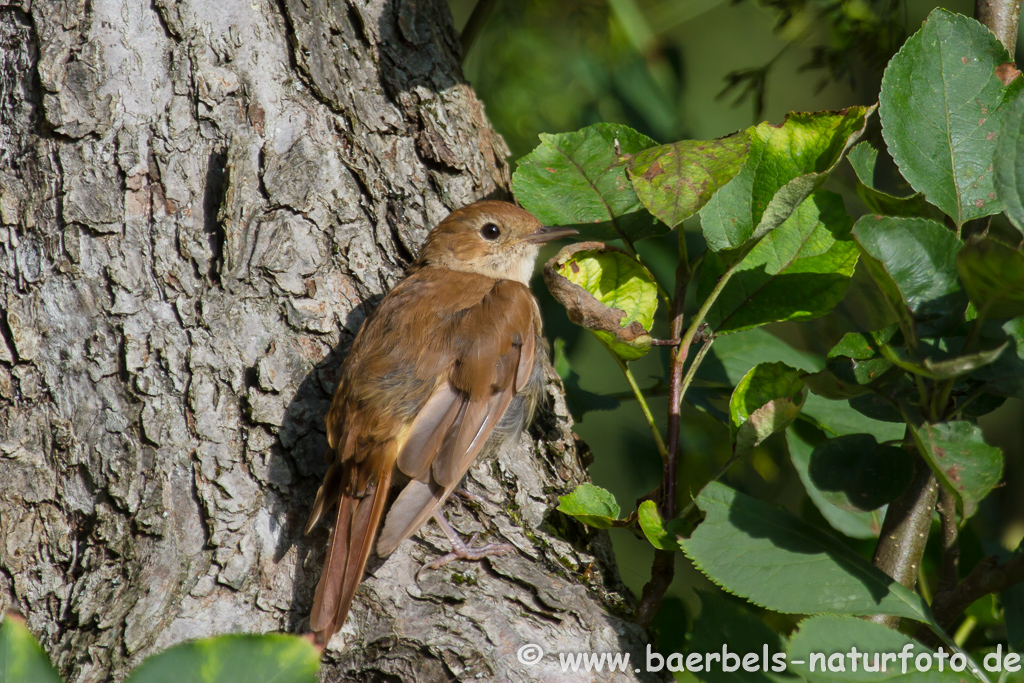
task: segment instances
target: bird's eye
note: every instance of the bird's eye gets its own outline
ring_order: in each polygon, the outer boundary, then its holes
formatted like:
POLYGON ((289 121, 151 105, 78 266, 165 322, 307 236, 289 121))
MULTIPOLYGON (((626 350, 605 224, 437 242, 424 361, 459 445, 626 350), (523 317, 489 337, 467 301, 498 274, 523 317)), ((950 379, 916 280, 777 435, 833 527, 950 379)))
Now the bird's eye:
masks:
POLYGON ((500 229, 495 223, 486 223, 481 227, 480 233, 483 238, 489 240, 496 240, 500 235, 500 229))

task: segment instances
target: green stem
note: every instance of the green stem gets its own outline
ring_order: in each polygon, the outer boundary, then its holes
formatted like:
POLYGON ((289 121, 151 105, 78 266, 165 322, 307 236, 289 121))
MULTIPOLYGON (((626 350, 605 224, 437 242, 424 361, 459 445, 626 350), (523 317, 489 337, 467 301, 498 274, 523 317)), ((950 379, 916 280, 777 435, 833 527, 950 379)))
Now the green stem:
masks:
POLYGON ((462 48, 462 61, 464 62, 471 49, 473 44, 480 33, 497 4, 497 0, 479 0, 473 10, 469 18, 460 35, 460 40, 462 48))
POLYGON ((988 393, 988 384, 984 384, 963 399, 963 400, 957 408, 957 413, 961 414, 966 407, 968 405, 975 400, 988 393))
POLYGON ((684 398, 687 390, 695 376, 696 372, 709 349, 714 339, 709 337, 704 343, 699 350, 682 381, 680 391, 680 399, 684 398))
POLYGON ((668 452, 653 415, 647 403, 626 362, 617 356, 613 354, 619 366, 623 372, 639 404, 654 437, 659 453, 664 461, 668 456, 668 452))
MULTIPOLYGON (((742 454, 737 454, 734 446, 733 453, 727 461, 712 476, 705 485, 718 481, 740 458, 742 454)), ((685 519, 688 514, 692 511, 696 504, 696 500, 692 500, 682 511, 679 516, 680 519, 685 519)))
MULTIPOLYGON (((935 405, 935 421, 946 417, 945 410, 955 383, 955 378, 951 378, 943 383, 938 390, 935 405)), ((968 353, 974 348, 980 335, 983 322, 988 312, 988 306, 981 308, 973 322, 967 338, 961 351, 963 353, 968 353)), ((977 396, 972 396, 970 400, 973 400, 977 396)))
MULTIPOLYGON (((682 339, 679 352, 684 358, 699 328, 704 321, 704 319, 732 276, 738 268, 740 261, 737 261, 724 272, 707 298, 698 311, 693 317, 682 339)), ((691 371, 696 371, 692 366, 691 371)))
POLYGON ((957 630, 953 637, 953 641, 960 647, 963 647, 967 639, 977 625, 977 619, 972 615, 968 615, 957 630))

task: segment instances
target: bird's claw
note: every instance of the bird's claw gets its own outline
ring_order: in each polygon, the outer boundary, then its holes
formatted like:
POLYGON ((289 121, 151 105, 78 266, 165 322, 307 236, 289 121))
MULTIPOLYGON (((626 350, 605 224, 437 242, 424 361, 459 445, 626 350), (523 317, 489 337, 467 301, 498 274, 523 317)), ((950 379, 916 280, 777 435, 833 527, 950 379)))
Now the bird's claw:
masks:
POLYGON ((478 535, 474 534, 469 543, 461 542, 457 545, 453 543, 453 550, 445 555, 423 565, 417 574, 418 581, 425 570, 436 570, 456 560, 478 561, 486 557, 505 555, 514 552, 515 547, 508 543, 492 543, 473 547, 478 535))

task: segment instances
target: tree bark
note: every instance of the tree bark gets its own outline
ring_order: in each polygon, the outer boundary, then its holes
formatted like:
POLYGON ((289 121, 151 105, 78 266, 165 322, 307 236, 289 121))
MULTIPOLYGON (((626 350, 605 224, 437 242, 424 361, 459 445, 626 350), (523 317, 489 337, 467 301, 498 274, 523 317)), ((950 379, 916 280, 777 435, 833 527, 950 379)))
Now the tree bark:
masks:
MULTIPOLYGON (((458 44, 444 0, 13 0, 0 0, 0 548, 0 607, 19 609, 62 673, 73 682, 120 679, 146 656, 186 639, 234 631, 304 631, 326 541, 326 529, 304 538, 301 530, 325 466, 324 418, 342 356, 366 313, 402 272, 427 230, 451 209, 485 196, 508 196, 507 149, 459 71, 458 44)), ((530 668, 516 660, 519 646, 534 642, 547 651, 628 651, 641 668, 646 634, 627 621, 631 599, 616 575, 608 541, 553 512, 556 497, 587 478, 556 377, 550 379, 551 404, 531 434, 493 463, 476 466, 468 481, 483 503, 448 507, 460 532, 482 530, 519 548, 515 555, 428 573, 417 583, 414 572, 445 547, 432 526, 376 567, 359 592, 349 622, 327 651, 329 680, 578 680, 580 674, 562 673, 552 653, 530 668)))

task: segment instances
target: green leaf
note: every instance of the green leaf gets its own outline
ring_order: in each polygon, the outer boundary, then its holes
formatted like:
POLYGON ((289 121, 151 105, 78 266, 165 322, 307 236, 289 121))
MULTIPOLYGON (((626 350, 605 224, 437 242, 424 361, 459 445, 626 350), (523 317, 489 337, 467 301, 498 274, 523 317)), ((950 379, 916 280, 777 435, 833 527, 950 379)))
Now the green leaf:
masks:
POLYGON ((982 317, 987 319, 1010 318, 1024 315, 1024 254, 994 239, 984 238, 979 240, 971 240, 958 254, 956 264, 964 288, 982 317))
POLYGON ((706 382, 712 382, 730 387, 735 386, 751 368, 761 362, 781 362, 806 372, 813 372, 822 369, 823 363, 817 355, 799 350, 763 329, 753 329, 736 334, 724 336, 715 340, 708 355, 696 373, 696 377, 706 382))
POLYGON ((726 186, 719 190, 701 212, 704 235, 711 250, 737 249, 753 243, 784 222, 801 202, 821 186, 849 148, 861 135, 874 108, 852 107, 841 112, 791 113, 781 125, 761 124, 750 129, 750 150, 744 167, 726 186))
POLYGON ((52 666, 48 657, 26 627, 21 618, 9 613, 0 625, 0 680, 4 683, 61 683, 61 679, 52 666))
POLYGON ((847 333, 827 354, 826 371, 815 376, 808 376, 804 378, 814 392, 829 399, 848 398, 860 395, 868 391, 867 387, 882 382, 888 371, 894 366, 892 362, 883 357, 882 347, 891 341, 899 328, 895 324, 878 331, 864 333, 856 332, 847 333))
POLYGON ((657 508, 657 504, 651 500, 645 500, 638 509, 638 520, 642 530, 649 541, 655 548, 663 550, 682 551, 677 539, 681 526, 681 520, 676 519, 665 522, 657 508))
MULTIPOLYGON (((941 352, 934 356, 927 356, 922 359, 913 358, 901 349, 884 346, 882 350, 886 358, 899 367, 914 374, 934 380, 943 380, 956 378, 973 372, 996 361, 1008 345, 1008 341, 995 348, 962 355, 941 352)), ((962 338, 958 346, 962 346, 962 338)), ((923 345, 921 351, 926 351, 923 345)), ((947 342, 953 340, 945 338, 947 342)))
POLYGON ((843 400, 859 396, 867 393, 871 390, 860 383, 841 380, 836 374, 829 370, 824 370, 819 372, 802 375, 802 378, 812 393, 831 400, 843 400))
POLYGON ((881 191, 876 188, 874 180, 879 151, 868 142, 864 141, 854 146, 846 156, 859 179, 856 188, 857 194, 871 213, 890 216, 931 217, 934 212, 921 193, 916 193, 908 197, 897 197, 881 191))
POLYGON ((522 205, 545 225, 576 226, 583 238, 604 240, 621 238, 633 241, 666 233, 668 228, 654 219, 640 202, 627 175, 627 167, 635 154, 655 145, 654 141, 624 125, 604 123, 598 123, 572 133, 540 135, 541 144, 519 161, 512 182, 513 193, 522 205))
POLYGON ((747 452, 759 444, 772 434, 785 430, 798 415, 805 399, 806 389, 798 371, 782 363, 761 363, 750 370, 740 381, 733 392, 729 405, 730 427, 737 455, 747 452))
POLYGON ((980 501, 997 485, 1002 476, 1003 456, 1001 449, 988 445, 984 440, 981 429, 974 424, 964 421, 917 425, 908 420, 911 431, 919 450, 941 483, 957 495, 965 519, 974 514, 980 501))
POLYGON ((807 421, 798 420, 787 430, 786 437, 791 461, 803 484, 809 498, 829 524, 838 531, 853 538, 864 539, 876 538, 881 530, 882 518, 878 511, 870 512, 846 509, 837 505, 830 500, 830 495, 819 489, 810 475, 810 459, 816 445, 826 440, 825 434, 807 421))
POLYGON ((962 320, 967 303, 966 296, 959 284, 956 268, 956 254, 963 245, 952 232, 937 222, 924 219, 872 216, 864 216, 854 225, 853 236, 861 251, 863 264, 881 290, 896 316, 905 337, 909 340, 916 340, 919 334, 915 323, 920 326, 920 337, 947 330, 962 320))
MULTIPOLYGON (((846 212, 841 196, 821 190, 805 200, 785 222, 759 242, 743 259, 709 311, 707 321, 717 334, 731 333, 777 321, 805 321, 825 315, 839 303, 845 294, 858 259, 858 250, 849 237, 852 221, 846 212)), ((708 252, 705 257, 698 290, 698 300, 705 299, 727 268, 716 252, 708 252)))
POLYGON ((222 683, 226 681, 243 681, 247 683, 315 683, 319 664, 319 653, 310 641, 295 636, 280 634, 251 635, 245 634, 232 634, 188 642, 177 645, 147 659, 131 673, 125 683, 179 683, 184 680, 193 683, 222 683))
POLYGON ((810 393, 806 400, 800 416, 831 435, 840 436, 848 434, 866 433, 872 435, 880 442, 902 439, 906 427, 902 422, 898 423, 873 419, 852 407, 848 401, 832 401, 810 393))
POLYGON ((857 144, 850 149, 847 158, 854 170, 860 182, 870 188, 874 189, 874 178, 878 154, 878 150, 867 141, 864 141, 857 144))
POLYGON ((621 510, 613 494, 602 488, 589 483, 585 483, 580 485, 572 492, 564 496, 560 496, 558 510, 594 528, 605 529, 626 524, 628 520, 619 520, 621 510))
POLYGON ((687 647, 688 653, 701 655, 701 664, 687 669, 690 674, 699 674, 699 680, 705 683, 788 683, 793 680, 770 670, 777 663, 774 657, 778 653, 778 664, 784 663, 784 640, 761 619, 751 612, 751 608, 718 592, 697 590, 701 605, 700 617, 694 622, 687 647), (735 654, 741 659, 748 653, 757 654, 758 660, 755 672, 744 669, 737 660, 728 661, 729 667, 738 666, 736 671, 728 671, 725 662, 712 662, 705 669, 704 653, 720 653, 727 647, 729 652, 735 654), (767 652, 767 668, 764 662, 767 652))
POLYGON ((822 615, 808 618, 802 621, 790 640, 787 652, 788 670, 811 683, 834 683, 845 681, 852 683, 897 680, 912 683, 961 683, 967 679, 970 668, 959 674, 951 669, 947 658, 941 673, 935 660, 930 661, 931 667, 929 671, 918 671, 915 665, 915 656, 934 652, 901 633, 880 624, 847 616, 822 615), (885 654, 900 654, 908 644, 911 657, 906 660, 906 671, 903 670, 903 659, 883 659, 885 654), (870 669, 879 668, 884 661, 887 671, 865 672, 863 657, 866 653, 870 669), (856 671, 851 660, 852 647, 859 653, 856 671))
POLYGON ((747 131, 741 131, 732 135, 712 141, 685 140, 670 144, 653 147, 636 154, 628 170, 637 195, 649 212, 673 229, 702 208, 715 192, 731 180, 743 166, 750 145, 747 131))
POLYGON ((567 246, 558 252, 544 267, 544 279, 551 293, 566 309, 570 320, 588 329, 612 352, 624 360, 633 360, 647 354, 651 345, 650 331, 658 302, 657 286, 646 269, 633 258, 619 249, 598 243, 586 242, 567 246))
POLYGON ((994 181, 996 193, 1008 218, 1017 229, 1024 233, 1024 95, 1018 94, 1013 103, 1006 107, 997 140, 994 158, 994 181))
POLYGON ((841 357, 858 360, 865 360, 877 358, 880 354, 880 347, 885 344, 889 344, 896 336, 899 327, 894 324, 880 330, 867 332, 852 332, 845 334, 837 344, 828 352, 827 357, 831 359, 841 357))
MULTIPOLYGON (((979 368, 971 373, 972 378, 986 382, 986 390, 992 395, 1006 397, 1024 398, 1024 316, 1005 322, 998 331, 998 336, 994 339, 994 343, 1008 343, 1012 347, 1010 352, 1005 352, 992 364, 979 368)), ((987 342, 991 338, 983 332, 982 336, 987 342)))
POLYGON ((873 436, 868 434, 851 434, 825 440, 817 444, 811 455, 809 465, 809 476, 818 490, 832 503, 842 509, 850 511, 870 511, 889 503, 900 495, 911 481, 914 467, 912 457, 902 448, 879 444, 873 436))
POLYGON ((564 381, 569 377, 573 371, 569 360, 565 350, 566 343, 563 338, 559 337, 553 341, 552 358, 552 366, 559 378, 564 381))
POLYGON ((682 543, 685 553, 705 575, 728 591, 774 611, 798 614, 829 612, 856 615, 889 614, 929 623, 933 621, 928 607, 921 597, 897 583, 841 542, 782 509, 745 495, 714 481, 706 487, 697 498, 697 504, 707 515, 690 538, 682 543))
POLYGON ((1021 88, 1020 80, 1005 87, 995 72, 998 65, 1012 60, 1006 50, 991 32, 977 21, 937 8, 931 13, 921 29, 908 39, 897 55, 892 58, 883 75, 880 97, 880 114, 885 141, 903 175, 914 189, 920 191, 959 226, 970 220, 1000 212, 1002 207, 996 196, 992 169, 994 155, 1005 107, 1021 88))

